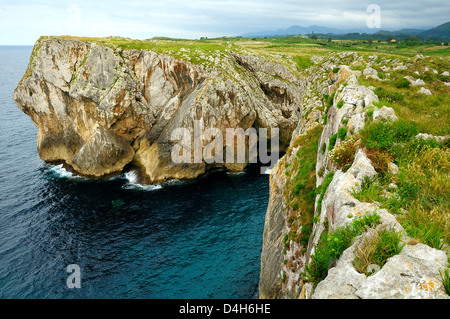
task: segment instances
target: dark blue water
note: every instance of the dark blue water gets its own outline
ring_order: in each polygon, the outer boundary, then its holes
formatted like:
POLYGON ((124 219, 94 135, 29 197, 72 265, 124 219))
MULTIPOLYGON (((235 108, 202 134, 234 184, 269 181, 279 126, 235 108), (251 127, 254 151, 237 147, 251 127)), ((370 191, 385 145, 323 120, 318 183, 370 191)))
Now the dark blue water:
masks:
POLYGON ((18 109, 12 100, 13 90, 25 71, 32 47, 0 47, 0 298, 257 298, 264 217, 268 199, 268 175, 260 175, 258 167, 250 167, 244 174, 233 176, 222 172, 210 173, 194 182, 168 184, 158 188, 142 188, 133 186, 125 176, 105 181, 92 181, 72 177, 61 168, 48 165, 39 159, 36 149, 36 129, 29 118, 18 109), (78 264, 81 269, 81 289, 69 289, 66 284, 67 274, 66 267, 70 264, 78 264))

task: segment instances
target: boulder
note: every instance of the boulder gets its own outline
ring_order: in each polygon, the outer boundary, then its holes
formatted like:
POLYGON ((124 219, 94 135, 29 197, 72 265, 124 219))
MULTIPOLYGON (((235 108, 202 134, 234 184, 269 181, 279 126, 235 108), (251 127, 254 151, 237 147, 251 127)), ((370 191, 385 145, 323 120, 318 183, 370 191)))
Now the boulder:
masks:
POLYGON ((385 120, 383 121, 389 120, 394 121, 398 120, 398 119, 393 108, 385 106, 384 106, 379 109, 374 110, 373 115, 373 119, 374 121, 381 120, 385 120))
POLYGON ((424 87, 423 87, 419 89, 418 92, 418 93, 426 95, 432 95, 432 92, 428 89, 424 87))
POLYGON ((418 86, 425 85, 425 82, 421 79, 415 79, 409 76, 405 76, 405 80, 406 78, 410 83, 413 86, 418 86))

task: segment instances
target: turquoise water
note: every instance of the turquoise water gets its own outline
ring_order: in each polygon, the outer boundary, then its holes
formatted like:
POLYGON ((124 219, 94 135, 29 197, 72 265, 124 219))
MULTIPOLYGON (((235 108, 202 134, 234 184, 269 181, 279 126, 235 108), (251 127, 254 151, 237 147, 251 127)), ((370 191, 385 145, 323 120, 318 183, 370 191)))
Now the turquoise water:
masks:
POLYGON ((32 47, 0 47, 0 298, 257 298, 264 219, 269 194, 268 175, 260 175, 258 166, 251 166, 242 174, 230 175, 223 171, 209 173, 193 182, 170 183, 154 187, 144 187, 134 184, 133 171, 111 180, 93 181, 75 177, 60 167, 48 165, 39 159, 36 149, 36 129, 29 118, 18 109, 12 100, 12 94, 27 65, 32 47), (81 289, 69 289, 66 284, 68 264, 79 264, 81 271, 81 289))

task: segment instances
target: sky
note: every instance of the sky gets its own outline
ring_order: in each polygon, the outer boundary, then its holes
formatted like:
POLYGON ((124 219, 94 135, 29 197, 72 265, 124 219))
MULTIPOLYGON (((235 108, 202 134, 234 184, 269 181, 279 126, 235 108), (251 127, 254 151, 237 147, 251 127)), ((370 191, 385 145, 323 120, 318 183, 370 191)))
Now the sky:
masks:
POLYGON ((183 0, 133 0, 129 1, 123 0, 98 1, 88 0, 77 1, 53 0, 0 0, 0 45, 32 45, 42 35, 104 36, 120 36, 138 39, 145 39, 158 36, 193 39, 205 37, 235 36, 250 32, 284 29, 294 25, 306 26, 315 25, 344 29, 361 29, 367 27, 368 20, 377 15, 379 24, 370 23, 376 29, 429 28, 450 21, 450 6, 448 0, 419 1, 415 0, 366 0, 322 0, 318 1, 304 0, 183 0), (378 5, 379 11, 367 11, 369 3, 378 5))

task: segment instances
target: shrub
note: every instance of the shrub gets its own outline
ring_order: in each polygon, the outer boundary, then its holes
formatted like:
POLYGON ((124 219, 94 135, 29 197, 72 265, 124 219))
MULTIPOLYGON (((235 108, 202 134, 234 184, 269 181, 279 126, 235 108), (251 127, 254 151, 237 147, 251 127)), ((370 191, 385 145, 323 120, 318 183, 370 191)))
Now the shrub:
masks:
POLYGON ((328 95, 327 103, 326 114, 328 110, 333 104, 334 97, 334 95, 335 97, 335 92, 333 93, 329 96, 328 95))
POLYGON ((317 209, 320 215, 322 202, 326 191, 334 176, 334 172, 329 172, 326 176, 322 185, 321 185, 316 189, 316 193, 321 195, 320 196, 318 200, 317 209))
POLYGON ((337 135, 339 139, 343 140, 343 138, 344 140, 347 134, 348 128, 349 127, 344 126, 344 127, 339 128, 337 135))
POLYGON ((290 172, 287 176, 286 182, 286 186, 284 194, 288 205, 296 212, 295 216, 291 223, 294 226, 295 222, 301 226, 301 233, 294 240, 298 242, 307 242, 312 229, 312 221, 314 214, 316 176, 315 172, 319 140, 322 132, 323 127, 318 125, 309 131, 304 135, 299 136, 295 141, 295 144, 300 147, 292 161, 290 172))
POLYGON ((393 156, 388 152, 383 151, 376 149, 371 149, 366 151, 367 156, 371 161, 374 168, 378 173, 386 174, 387 173, 389 168, 389 164, 393 161, 393 156))
POLYGON ((450 269, 448 268, 443 272, 439 271, 443 284, 444 287, 447 294, 450 295, 450 269))
POLYGON ((339 67, 334 67, 336 68, 333 68, 332 72, 334 73, 338 73, 340 69, 339 67))
POLYGON ((359 140, 354 136, 353 136, 341 143, 330 151, 329 155, 329 159, 339 168, 343 168, 350 164, 346 170, 350 167, 354 160, 354 156, 358 145, 359 145, 359 140))
POLYGON ((395 92, 387 91, 386 89, 382 88, 376 88, 374 91, 374 92, 379 98, 379 99, 388 101, 389 102, 396 102, 402 104, 404 104, 405 103, 403 95, 397 92, 395 92))
POLYGON ((403 78, 401 79, 400 79, 394 82, 394 86, 397 88, 408 88, 410 87, 410 83, 407 79, 403 78))
POLYGON ((340 100, 337 104, 337 108, 342 108, 343 104, 344 106, 344 101, 342 100, 340 100))
POLYGON ((319 177, 323 177, 324 172, 325 170, 325 166, 322 166, 319 170, 317 174, 319 177))
POLYGON ((380 196, 382 190, 381 187, 378 182, 377 178, 371 178, 366 176, 362 181, 360 190, 356 192, 352 192, 352 196, 353 196, 357 199, 362 202, 372 202, 377 200, 380 196))
POLYGON ((418 128, 416 123, 403 120, 392 122, 387 122, 379 121, 371 123, 362 130, 361 135, 363 143, 366 147, 370 149, 387 150, 391 150, 396 144, 411 141, 418 133, 418 128))
POLYGON ((331 151, 334 147, 336 143, 337 139, 337 133, 333 135, 332 135, 329 140, 328 150, 331 151))
POLYGON ((360 273, 365 273, 367 276, 371 274, 367 272, 369 265, 373 264, 377 265, 381 268, 386 263, 387 259, 399 253, 403 248, 405 244, 400 245, 402 234, 394 231, 386 230, 377 231, 373 230, 374 231, 369 231, 367 235, 361 243, 356 247, 354 263, 355 269, 360 273))

